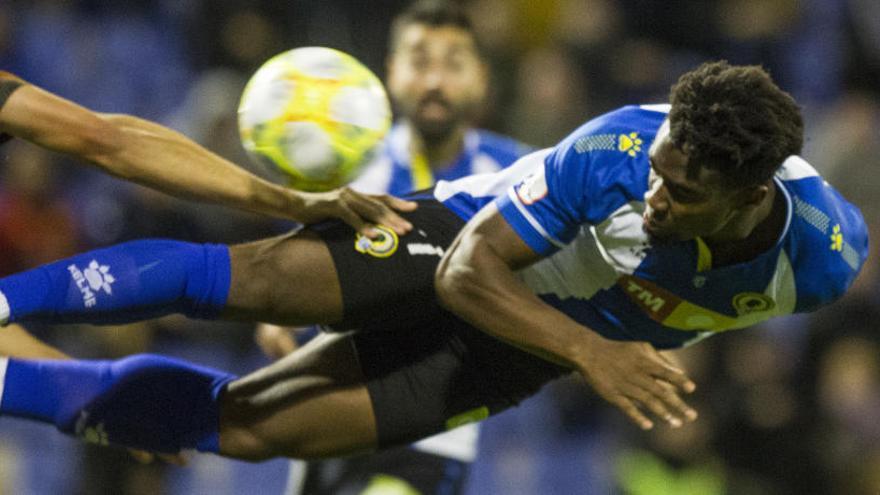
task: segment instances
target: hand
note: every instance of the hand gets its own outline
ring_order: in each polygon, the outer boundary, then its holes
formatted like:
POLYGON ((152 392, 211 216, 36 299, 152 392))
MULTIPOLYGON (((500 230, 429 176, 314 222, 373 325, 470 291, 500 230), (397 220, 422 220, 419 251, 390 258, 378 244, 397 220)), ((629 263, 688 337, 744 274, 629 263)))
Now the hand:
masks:
POLYGON ((619 408, 634 422, 646 431, 654 426, 645 413, 649 412, 676 428, 697 418, 697 413, 680 398, 679 392, 692 393, 695 389, 695 385, 682 370, 673 365, 652 346, 644 342, 629 342, 615 341, 599 337, 591 342, 583 362, 579 367, 580 372, 599 395, 619 408))
POLYGON ((257 325, 255 333, 255 341, 263 352, 269 357, 273 359, 279 359, 293 352, 297 347, 296 341, 289 328, 265 323, 261 323, 257 325))
POLYGON ((407 234, 413 226, 394 211, 414 211, 418 205, 414 202, 404 200, 388 195, 368 195, 357 192, 347 187, 343 187, 332 191, 321 193, 299 193, 303 200, 302 208, 298 213, 297 218, 300 222, 308 224, 331 218, 341 219, 363 235, 372 239, 380 234, 373 229, 373 225, 380 224, 390 228, 400 235, 407 234))

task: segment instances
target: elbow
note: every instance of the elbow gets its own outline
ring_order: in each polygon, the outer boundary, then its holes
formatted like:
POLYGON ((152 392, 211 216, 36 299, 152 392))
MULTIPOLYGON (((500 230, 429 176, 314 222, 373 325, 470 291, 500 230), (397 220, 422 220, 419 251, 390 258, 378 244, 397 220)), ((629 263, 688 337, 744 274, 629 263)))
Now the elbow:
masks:
POLYGON ((458 312, 465 302, 473 299, 473 295, 470 294, 476 285, 474 278, 475 274, 473 268, 468 266, 455 251, 451 251, 441 261, 435 273, 434 283, 437 296, 441 306, 451 311, 458 312))

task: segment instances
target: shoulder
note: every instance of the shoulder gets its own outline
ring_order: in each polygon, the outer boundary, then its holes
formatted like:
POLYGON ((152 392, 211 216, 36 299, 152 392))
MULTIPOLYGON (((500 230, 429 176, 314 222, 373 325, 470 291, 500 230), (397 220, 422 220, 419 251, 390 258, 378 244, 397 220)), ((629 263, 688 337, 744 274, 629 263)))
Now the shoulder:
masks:
POLYGON ((584 212, 584 218, 591 223, 598 223, 622 204, 632 201, 641 201, 647 188, 647 179, 649 171, 648 150, 666 116, 665 107, 655 108, 636 106, 627 106, 592 119, 576 130, 556 146, 546 160, 546 171, 549 183, 556 183, 556 187, 567 190, 567 196, 579 204, 578 208, 584 212))
POLYGON ((629 136, 630 133, 634 132, 648 136, 652 139, 660 126, 667 116, 669 108, 669 104, 660 104, 656 105, 631 105, 622 107, 589 120, 571 134, 566 140, 573 146, 580 144, 581 150, 600 149, 618 144, 618 138, 622 135, 629 136), (592 136, 607 138, 601 139, 581 140, 592 136))
POLYGON ((802 158, 794 156, 787 159, 777 174, 791 201, 791 221, 788 251, 795 273, 798 290, 797 311, 811 311, 842 296, 857 276, 868 254, 868 234, 866 224, 859 209, 847 200, 818 174, 814 168, 802 158))
POLYGON ((568 160, 583 165, 589 162, 594 165, 612 166, 644 157, 666 116, 667 105, 654 105, 652 106, 626 106, 592 119, 578 128, 557 145, 554 152, 557 160, 568 160))

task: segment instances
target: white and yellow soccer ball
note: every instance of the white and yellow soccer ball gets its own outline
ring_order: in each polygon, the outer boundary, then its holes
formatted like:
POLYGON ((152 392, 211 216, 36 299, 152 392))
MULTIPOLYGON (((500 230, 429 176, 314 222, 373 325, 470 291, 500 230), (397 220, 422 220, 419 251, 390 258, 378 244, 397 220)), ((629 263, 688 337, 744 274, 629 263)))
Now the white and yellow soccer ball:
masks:
POLYGON ((381 81, 366 67, 352 56, 337 50, 321 47, 304 47, 287 51, 270 59, 255 72, 245 88, 238 109, 240 137, 245 148, 255 160, 279 172, 290 187, 307 191, 324 191, 344 185, 356 178, 373 154, 390 127, 391 111, 387 95, 381 81))

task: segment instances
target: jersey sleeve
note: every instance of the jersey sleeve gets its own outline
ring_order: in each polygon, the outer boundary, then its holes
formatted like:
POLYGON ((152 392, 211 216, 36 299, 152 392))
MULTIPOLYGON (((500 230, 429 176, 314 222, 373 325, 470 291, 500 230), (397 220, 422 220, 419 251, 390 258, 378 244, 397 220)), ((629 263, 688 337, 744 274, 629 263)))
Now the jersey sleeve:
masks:
POLYGON ((820 177, 813 167, 800 157, 793 156, 786 160, 776 177, 782 180, 791 198, 792 220, 792 241, 787 251, 793 262, 796 288, 796 299, 795 312, 811 312, 838 299, 851 287, 868 257, 868 229, 860 210, 820 177))
POLYGON ((826 184, 814 186, 818 189, 824 189, 823 194, 827 199, 818 206, 810 201, 810 197, 795 197, 796 215, 812 223, 807 235, 803 235, 804 240, 810 244, 804 249, 801 273, 797 280, 798 299, 795 312, 810 312, 835 301, 847 292, 860 272, 868 256, 868 230, 861 213, 858 208, 847 201, 835 190, 826 184), (817 223, 823 229, 816 228, 817 223))
POLYGON ((549 155, 537 161, 525 177, 499 197, 496 202, 500 212, 515 231, 537 254, 548 255, 561 248, 573 239, 581 223, 585 221, 582 208, 583 196, 577 191, 588 189, 589 163, 583 163, 578 166, 565 166, 567 152, 563 147, 557 147, 549 155))
POLYGON ((647 188, 648 166, 647 150, 666 114, 642 110, 637 107, 625 107, 617 111, 596 118, 574 132, 531 168, 525 177, 496 199, 496 204, 503 216, 522 239, 538 254, 547 256, 571 242, 583 226, 598 225, 622 205, 634 200, 641 200, 647 188))

